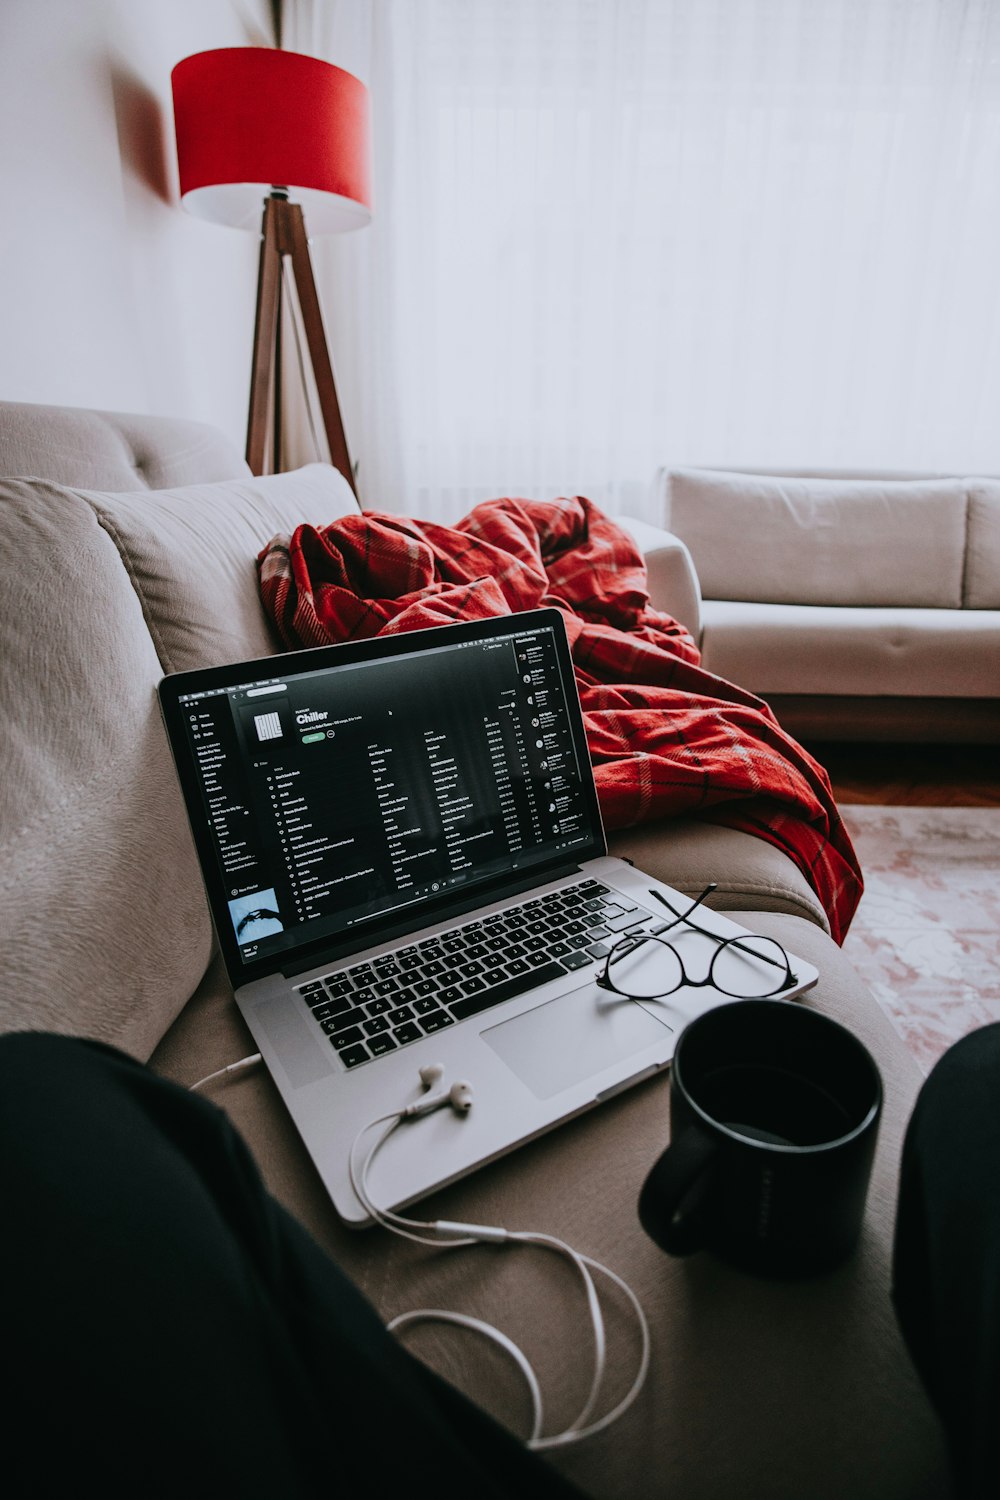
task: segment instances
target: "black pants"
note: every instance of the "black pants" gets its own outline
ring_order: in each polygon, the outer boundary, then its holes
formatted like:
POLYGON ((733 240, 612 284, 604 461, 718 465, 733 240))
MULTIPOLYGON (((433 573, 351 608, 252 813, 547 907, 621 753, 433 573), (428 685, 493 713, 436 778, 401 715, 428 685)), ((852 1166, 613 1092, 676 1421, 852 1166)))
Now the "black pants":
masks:
MULTIPOLYGON (((11 1496, 69 1494, 94 1483, 106 1495, 287 1497, 408 1493, 438 1479, 460 1496, 571 1499, 578 1493, 540 1460, 398 1346, 372 1309, 299 1225, 266 1193, 246 1149, 215 1105, 166 1082, 111 1048, 27 1033, 0 1038, 0 1286, 3 1363, 12 1392, 3 1399, 3 1479, 11 1496)), ((1000 1025, 967 1037, 942 1060, 921 1092, 905 1145, 897 1230, 895 1296, 899 1321, 921 1375, 946 1427, 962 1499, 997 1494, 1000 1393, 1000 1025)))
POLYGON ((958 1495, 964 1500, 1000 1495, 1000 1025, 989 1025, 961 1040, 944 1055, 924 1084, 908 1129, 903 1158, 896 1234, 894 1292, 898 1319, 913 1359, 946 1431, 958 1495))
POLYGON ((216 1105, 166 1082, 111 1048, 36 1034, 0 1037, 0 1350, 11 1393, 2 1397, 0 1482, 9 1496, 71 1495, 94 1488, 103 1496, 186 1497, 403 1496, 440 1481, 454 1495, 570 1499, 579 1493, 505 1431, 405 1352, 383 1328, 373 1309, 299 1225, 266 1193, 247 1151, 216 1105))

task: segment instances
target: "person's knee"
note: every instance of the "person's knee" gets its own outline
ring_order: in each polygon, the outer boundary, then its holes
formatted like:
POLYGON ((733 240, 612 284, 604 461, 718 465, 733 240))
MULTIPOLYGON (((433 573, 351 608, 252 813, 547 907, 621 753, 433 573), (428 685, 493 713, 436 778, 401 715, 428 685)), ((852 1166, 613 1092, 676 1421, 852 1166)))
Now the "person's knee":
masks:
POLYGON ((103 1044, 76 1037, 40 1031, 23 1031, 0 1035, 0 1097, 29 1099, 69 1076, 77 1078, 88 1073, 98 1073, 107 1067, 109 1062, 130 1061, 125 1054, 103 1044))
POLYGON ((124 1053, 103 1044, 79 1038, 43 1032, 19 1032, 0 1035, 0 1135, 7 1141, 7 1157, 14 1142, 21 1162, 29 1151, 54 1150, 57 1142, 89 1131, 101 1111, 95 1111, 96 1100, 106 1100, 114 1077, 141 1070, 141 1065, 124 1053))
POLYGON ((933 1073, 959 1074, 971 1078, 978 1078, 984 1075, 994 1076, 1000 1069, 1000 1021, 979 1027, 953 1044, 943 1055, 934 1068, 933 1073))
POLYGON ((968 1205, 983 1217, 994 1218, 994 1209, 999 1208, 987 1187, 997 1181, 1000 1170, 1000 1023, 979 1029, 960 1039, 939 1060, 922 1086, 907 1132, 901 1172, 901 1212, 906 1198, 915 1194, 925 1213, 933 1205, 968 1205))
POLYGON ((995 1133, 1000 1144, 1000 1022, 977 1029, 953 1044, 937 1062, 922 1086, 912 1122, 917 1129, 931 1128, 937 1132, 946 1127, 953 1140, 971 1133, 978 1138, 984 1128, 990 1137, 995 1133))

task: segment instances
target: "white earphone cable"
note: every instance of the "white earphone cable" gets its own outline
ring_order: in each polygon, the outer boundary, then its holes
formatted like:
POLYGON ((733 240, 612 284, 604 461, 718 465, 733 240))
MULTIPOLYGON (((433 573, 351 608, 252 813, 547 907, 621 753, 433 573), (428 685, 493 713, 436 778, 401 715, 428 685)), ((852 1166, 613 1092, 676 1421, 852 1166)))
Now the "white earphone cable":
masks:
MULTIPOLYGON (((499 1226, 473 1225, 445 1220, 431 1221, 415 1220, 376 1205, 367 1182, 376 1155, 401 1125, 447 1105, 460 1114, 468 1113, 473 1098, 469 1085, 457 1082, 446 1092, 429 1092, 442 1076, 442 1068, 435 1066, 420 1071, 426 1094, 410 1104, 369 1121, 356 1135, 348 1156, 349 1179, 358 1198, 373 1220, 394 1234, 418 1244, 444 1249, 465 1247, 483 1243, 533 1246, 555 1251, 573 1264, 583 1284, 594 1340, 594 1373, 584 1405, 572 1423, 560 1433, 542 1436, 543 1408, 540 1384, 526 1355, 510 1338, 495 1327, 469 1315, 438 1309, 420 1309, 398 1315, 386 1325, 391 1333, 420 1322, 445 1322, 490 1339, 516 1363, 528 1385, 532 1408, 532 1430, 525 1444, 535 1452, 560 1447, 591 1437, 611 1425, 633 1404, 644 1384, 649 1367, 651 1343, 648 1323, 637 1297, 624 1280, 607 1267, 555 1237, 542 1232, 508 1230, 499 1226), (637 1373, 629 1390, 617 1405, 598 1419, 591 1421, 605 1379, 607 1354, 606 1331, 598 1293, 590 1271, 601 1272, 624 1293, 634 1311, 642 1342, 637 1373), (360 1166, 357 1159, 361 1138, 379 1126, 385 1127, 376 1137, 360 1166)), ((216 1071, 190 1086, 194 1092, 212 1081, 262 1061, 258 1053, 216 1071)))
POLYGON ((528 1440, 528 1446, 533 1448, 544 1444, 541 1434, 543 1415, 541 1390, 534 1370, 520 1348, 506 1335, 492 1325, 468 1315, 440 1309, 422 1309, 398 1315, 386 1325, 390 1333, 419 1322, 443 1322, 452 1324, 480 1334, 497 1344, 508 1353, 518 1366, 525 1378, 531 1398, 533 1418, 531 1435, 528 1440))
MULTIPOLYGON (((634 1402, 644 1385, 649 1366, 651 1342, 647 1319, 633 1290, 614 1271, 555 1237, 541 1232, 507 1230, 498 1226, 472 1225, 443 1220, 421 1222, 376 1205, 369 1189, 369 1174, 376 1155, 403 1122, 449 1104, 459 1113, 466 1113, 471 1104, 471 1091, 466 1084, 456 1084, 449 1093, 433 1095, 366 1123, 353 1141, 348 1160, 350 1179, 356 1195, 372 1219, 394 1234, 414 1242, 446 1249, 485 1243, 534 1246, 556 1251, 575 1265, 583 1283, 594 1339, 594 1373, 584 1405, 572 1423, 560 1433, 542 1437, 542 1402, 539 1381, 524 1352, 499 1330, 477 1318, 439 1309, 421 1309, 399 1315, 386 1326, 393 1332, 420 1322, 440 1321, 461 1327, 492 1340, 514 1360, 527 1382, 532 1404, 532 1430, 526 1446, 538 1451, 567 1445, 588 1438, 612 1425, 634 1402), (605 1324, 591 1270, 602 1273, 625 1294, 635 1314, 641 1341, 639 1364, 632 1385, 618 1404, 598 1419, 591 1421, 605 1379, 607 1350, 605 1324), (384 1125, 359 1167, 357 1149, 364 1135, 380 1125, 384 1125)), ((434 1069, 435 1082, 441 1069, 434 1069)))
POLYGON ((618 1404, 596 1421, 585 1427, 573 1424, 561 1434, 537 1440, 531 1446, 539 1450, 567 1445, 572 1442, 588 1438, 607 1428, 627 1411, 637 1398, 644 1384, 648 1371, 651 1353, 651 1340, 648 1322, 636 1295, 626 1282, 608 1267, 587 1256, 581 1255, 583 1261, 606 1276, 624 1292, 635 1313, 641 1339, 641 1350, 638 1368, 632 1385, 618 1404))
POLYGON ((215 1071, 189 1086, 189 1091, 197 1091, 212 1081, 256 1064, 262 1061, 261 1053, 256 1053, 215 1071))
POLYGON ((352 1145, 348 1162, 351 1184, 361 1203, 374 1220, 392 1232, 420 1244, 439 1245, 443 1247, 475 1244, 476 1240, 468 1236, 445 1239, 415 1232, 432 1228, 427 1222, 408 1219, 389 1210, 378 1207, 371 1198, 367 1183, 369 1170, 376 1154, 402 1122, 404 1117, 401 1111, 376 1118, 361 1129, 352 1145), (356 1146, 367 1131, 388 1121, 387 1127, 373 1144, 359 1173, 355 1158, 356 1146))

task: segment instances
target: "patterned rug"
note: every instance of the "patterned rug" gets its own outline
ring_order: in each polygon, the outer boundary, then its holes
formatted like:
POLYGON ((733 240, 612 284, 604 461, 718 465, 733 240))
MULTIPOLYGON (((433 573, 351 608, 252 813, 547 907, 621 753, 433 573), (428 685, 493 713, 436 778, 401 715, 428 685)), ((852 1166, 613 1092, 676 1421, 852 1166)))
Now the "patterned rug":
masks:
POLYGON ((977 1027, 1000 1018, 1000 808, 967 807, 949 808, 894 807, 841 804, 841 810, 859 856, 867 885, 843 950, 904 1036, 925 1073, 950 1044, 977 1027))

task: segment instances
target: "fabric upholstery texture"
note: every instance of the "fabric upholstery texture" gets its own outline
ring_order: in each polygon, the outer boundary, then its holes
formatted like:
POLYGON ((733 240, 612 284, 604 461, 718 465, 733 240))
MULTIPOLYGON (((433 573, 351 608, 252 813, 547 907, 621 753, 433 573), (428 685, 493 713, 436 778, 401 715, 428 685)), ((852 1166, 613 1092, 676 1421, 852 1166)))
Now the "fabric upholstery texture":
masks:
POLYGON ((0 486, 0 553, 5 559, 5 638, 0 660, 0 735, 4 772, 0 785, 0 900, 4 917, 0 1022, 5 1029, 31 1026, 113 1042, 140 1057, 147 1055, 198 982, 212 952, 210 923, 172 765, 159 721, 154 691, 162 670, 118 551, 89 504, 69 491, 10 481, 0 486))
POLYGON ((155 689, 162 672, 273 653, 279 646, 257 601, 255 554, 276 529, 305 514, 326 522, 354 503, 348 485, 334 469, 319 464, 296 474, 123 494, 74 490, 42 480, 0 484, 0 539, 10 567, 5 604, 10 620, 0 672, 5 772, 0 793, 0 883, 8 938, 2 1020, 8 1029, 22 1020, 115 1043, 143 1058, 160 1037, 204 972, 211 950, 211 928, 192 845, 158 713, 155 689), (67 1007, 68 991, 80 1000, 67 1007))
MULTIPOLYGON (((0 804, 5 943, 0 1024, 9 1030, 25 1023, 92 1036, 146 1057, 202 975, 211 952, 212 935, 187 826, 156 708, 155 687, 162 671, 267 654, 280 647, 260 606, 254 556, 273 535, 307 518, 320 526, 355 508, 344 479, 326 465, 257 480, 218 434, 197 424, 8 404, 0 428, 0 469, 55 472, 69 480, 78 465, 94 486, 85 492, 47 479, 8 483, 0 491, 0 526, 10 578, 6 598, 11 620, 1 667, 5 769, 0 804), (189 484, 203 461, 209 472, 226 471, 212 484, 189 484), (166 488, 138 489, 148 472, 166 488)), ((776 848, 717 829, 732 854, 725 860, 786 905, 824 923, 822 911, 789 860, 776 848)))
POLYGON ((992 611, 883 608, 844 609, 833 606, 781 605, 709 599, 703 603, 702 657, 708 670, 735 681, 752 683, 760 694, 886 695, 933 698, 996 697, 1000 692, 1000 614, 992 611))
MULTIPOLYGON (((891 1238, 900 1140, 921 1077, 899 1037, 827 935, 794 916, 743 908, 734 919, 775 938, 820 969, 821 983, 805 999, 850 1028, 871 1050, 882 1072, 886 1101, 860 1254, 837 1273, 797 1283, 771 1282, 735 1272, 707 1254, 680 1260, 663 1255, 640 1230, 635 1207, 643 1178, 667 1140, 668 1085, 665 1079, 648 1082, 418 1205, 415 1214, 557 1234, 625 1276, 650 1318, 654 1366, 636 1409, 604 1435, 550 1460, 598 1500, 920 1500, 946 1500, 949 1492, 940 1437, 896 1330, 889 1295, 891 1238)), ((543 1381, 551 1426, 570 1419, 583 1400, 589 1363, 580 1353, 582 1303, 578 1284, 550 1257, 482 1251, 424 1251, 376 1230, 352 1231, 340 1225, 314 1171, 302 1168, 298 1138, 266 1073, 252 1069, 211 1093, 248 1141, 269 1185, 388 1317, 416 1307, 453 1307, 496 1324, 525 1348, 543 1381)), ((214 969, 152 1059, 158 1070, 185 1083, 254 1049, 219 972, 214 969)), ((520 1377, 502 1354, 452 1328, 417 1330, 410 1346, 479 1402, 523 1433, 529 1414, 520 1377)), ((634 1370, 632 1327, 624 1312, 608 1321, 609 1360, 614 1388, 623 1395, 634 1370)))
POLYGON ((670 474, 665 524, 683 538, 691 551, 704 598, 810 605, 962 607, 966 495, 964 481, 867 481, 778 477, 681 469, 670 474))
POLYGON ((3 403, 0 439, 0 474, 7 476, 39 476, 56 483, 122 492, 211 482, 250 474, 248 464, 216 428, 184 419, 101 412, 28 403, 3 403))
POLYGON ((256 554, 276 533, 302 520, 324 525, 346 511, 356 511, 353 493, 343 476, 328 465, 315 464, 287 474, 157 490, 153 506, 148 492, 117 494, 94 491, 81 492, 116 545, 141 603, 165 673, 273 654, 281 644, 260 607, 256 589, 256 554))
MULTIPOLYGON (((257 580, 235 565, 285 496, 255 489, 240 534, 235 513, 191 514, 173 497, 162 534, 206 548, 208 592, 202 592, 184 551, 171 564, 156 548, 158 494, 137 496, 150 474, 167 489, 249 476, 237 452, 197 424, 0 405, 0 472, 42 475, 49 484, 0 487, 6 633, 0 660, 0 911, 0 1028, 45 1027, 115 1042, 186 1085, 254 1050, 212 943, 187 825, 155 706, 155 685, 163 669, 147 625, 155 626, 166 653, 188 663, 232 640, 257 580), (179 618, 182 609, 205 610, 195 631, 179 618), (92 500, 59 484, 102 492, 92 500)), ((582 1447, 550 1458, 597 1500, 804 1500, 946 1500, 949 1491, 940 1436, 896 1333, 888 1294, 899 1138, 920 1079, 906 1048, 826 933, 808 884, 777 848, 729 829, 668 820, 623 831, 613 843, 667 881, 693 891, 721 875, 719 902, 749 927, 772 934, 820 970, 820 983, 806 999, 851 1027, 874 1052, 886 1085, 886 1107, 860 1255, 832 1277, 790 1285, 753 1280, 704 1255, 680 1262, 662 1255, 641 1232, 635 1212, 639 1185, 666 1140, 668 1083, 650 1081, 451 1188, 419 1211, 556 1233, 626 1276, 652 1319, 653 1363, 643 1398, 622 1422, 582 1447)), ((271 1187, 366 1293, 384 1318, 421 1304, 454 1307, 495 1322, 526 1346, 541 1369, 552 1427, 581 1405, 580 1290, 547 1256, 482 1249, 440 1253, 340 1225, 266 1072, 237 1074, 209 1095, 237 1123, 271 1187)), ((517 1431, 525 1431, 528 1402, 503 1354, 447 1329, 414 1339, 414 1348, 517 1431)), ((611 1366, 623 1395, 636 1356, 622 1320, 609 1326, 611 1366)), ((250 655, 261 638, 250 632, 239 655, 250 655)))
POLYGON ((967 529, 967 550, 963 600, 966 610, 1000 610, 1000 482, 984 480, 970 484, 967 529))
POLYGON ((808 743, 830 739, 995 742, 1000 702, 1000 483, 996 479, 894 472, 673 470, 664 465, 656 474, 652 491, 668 523, 690 544, 702 587, 700 643, 706 668, 765 697, 788 732, 808 743))
POLYGON ((695 897, 714 881, 717 888, 709 904, 720 910, 745 910, 749 904, 759 911, 778 911, 802 916, 829 933, 829 922, 815 891, 796 864, 773 845, 762 839, 743 836, 736 830, 690 818, 674 817, 639 824, 607 835, 610 854, 631 860, 640 870, 695 897))

